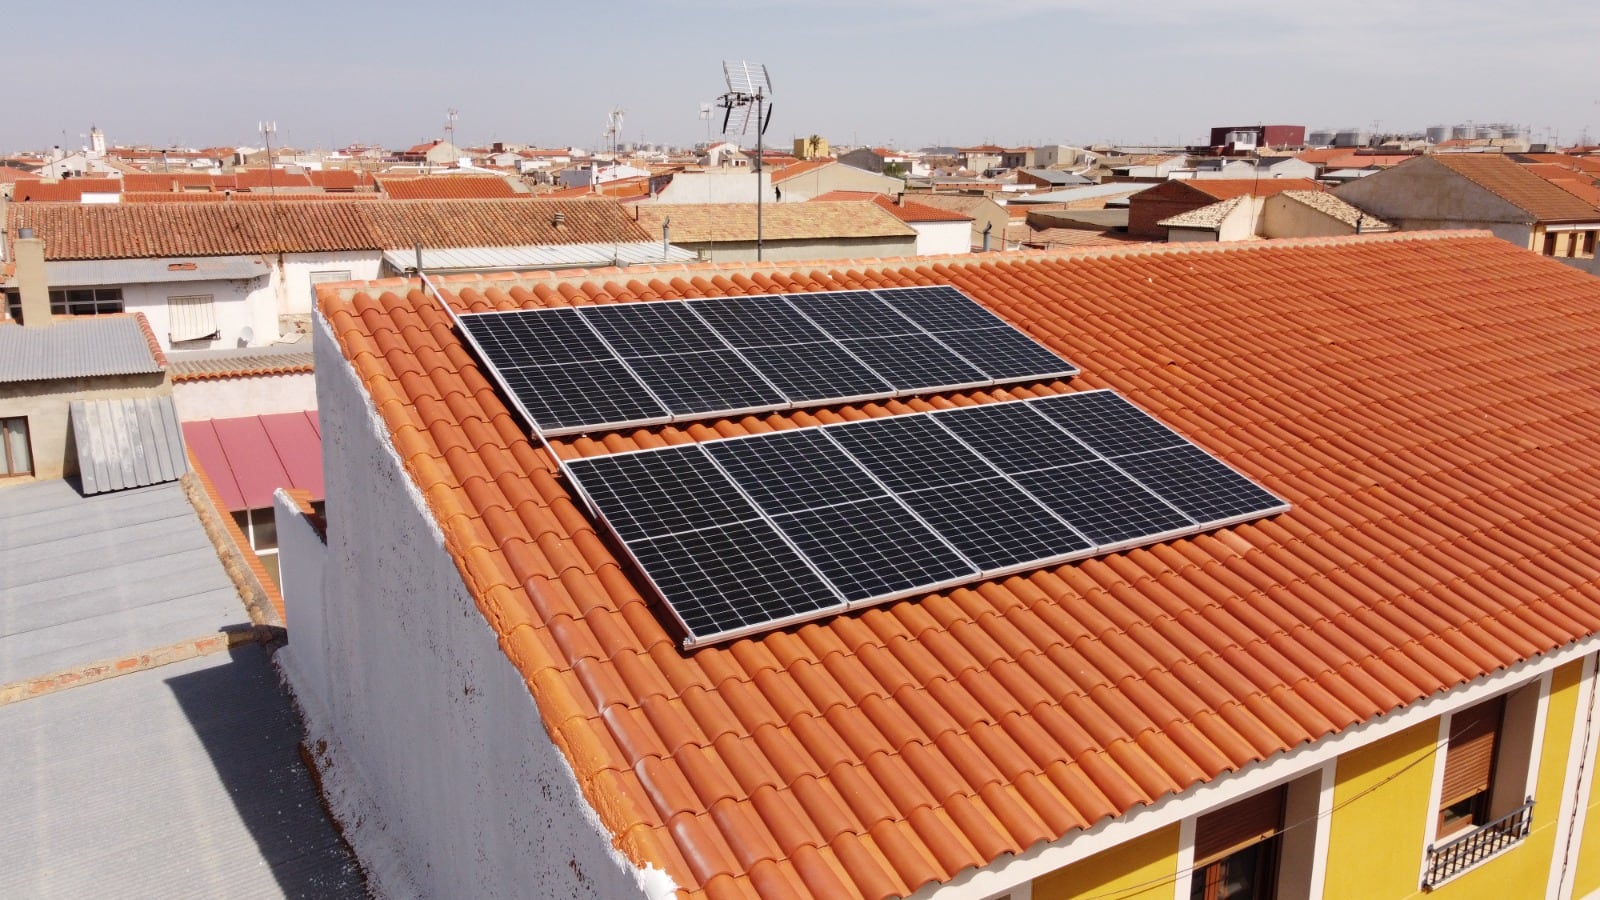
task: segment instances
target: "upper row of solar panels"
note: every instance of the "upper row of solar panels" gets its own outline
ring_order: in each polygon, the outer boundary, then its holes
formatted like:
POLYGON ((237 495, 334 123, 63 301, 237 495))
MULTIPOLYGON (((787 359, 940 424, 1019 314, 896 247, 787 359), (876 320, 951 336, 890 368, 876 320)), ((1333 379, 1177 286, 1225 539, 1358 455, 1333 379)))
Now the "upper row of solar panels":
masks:
POLYGON ((545 434, 556 435, 629 426, 645 426, 716 415, 734 415, 1073 376, 1078 369, 952 287, 940 286, 799 294, 747 296, 462 314, 462 327, 527 416, 545 434))
POLYGON ((729 639, 909 595, 1132 547, 1286 510, 1287 504, 1111 391, 1102 390, 798 429, 575 460, 566 464, 578 487, 668 604, 685 629, 685 645, 729 639))

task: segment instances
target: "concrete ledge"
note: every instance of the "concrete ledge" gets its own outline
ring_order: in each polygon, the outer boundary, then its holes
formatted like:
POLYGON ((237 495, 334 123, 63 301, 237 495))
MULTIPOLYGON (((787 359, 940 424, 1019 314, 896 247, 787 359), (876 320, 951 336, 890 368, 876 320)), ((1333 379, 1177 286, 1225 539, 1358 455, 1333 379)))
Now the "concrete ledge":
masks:
POLYGON ((282 629, 269 626, 243 625, 128 655, 101 660, 36 677, 0 685, 0 707, 64 690, 219 652, 244 643, 261 643, 270 646, 282 642, 282 629))

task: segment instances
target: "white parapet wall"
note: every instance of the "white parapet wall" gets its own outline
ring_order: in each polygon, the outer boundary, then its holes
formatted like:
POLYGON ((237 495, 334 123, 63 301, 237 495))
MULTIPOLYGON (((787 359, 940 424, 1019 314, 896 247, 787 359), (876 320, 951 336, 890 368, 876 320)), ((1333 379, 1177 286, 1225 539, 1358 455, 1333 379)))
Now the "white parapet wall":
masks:
POLYGON ((292 507, 279 502, 288 641, 278 660, 306 719, 308 743, 322 770, 325 796, 380 897, 564 897, 653 898, 671 896, 677 888, 661 869, 637 867, 622 856, 582 795, 573 770, 550 738, 525 681, 498 646, 497 638, 474 603, 417 488, 410 482, 364 389, 318 315, 314 327, 327 494, 328 542, 324 549, 292 507))

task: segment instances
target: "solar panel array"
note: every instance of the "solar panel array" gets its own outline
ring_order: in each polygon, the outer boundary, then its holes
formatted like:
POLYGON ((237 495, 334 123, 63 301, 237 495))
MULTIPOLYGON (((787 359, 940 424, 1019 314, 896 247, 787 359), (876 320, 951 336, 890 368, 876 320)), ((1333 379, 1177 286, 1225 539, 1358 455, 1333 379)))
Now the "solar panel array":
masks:
POLYGON ((792 430, 576 460, 566 464, 573 480, 681 621, 687 647, 763 631, 874 603, 1162 540, 1286 510, 1288 505, 1114 393, 1102 390, 792 430))
POLYGON ((626 426, 644 426, 716 415, 735 415, 834 402, 847 402, 1076 375, 1075 367, 953 288, 943 286, 804 294, 747 296, 462 314, 463 330, 531 421, 545 434, 555 435, 626 426))

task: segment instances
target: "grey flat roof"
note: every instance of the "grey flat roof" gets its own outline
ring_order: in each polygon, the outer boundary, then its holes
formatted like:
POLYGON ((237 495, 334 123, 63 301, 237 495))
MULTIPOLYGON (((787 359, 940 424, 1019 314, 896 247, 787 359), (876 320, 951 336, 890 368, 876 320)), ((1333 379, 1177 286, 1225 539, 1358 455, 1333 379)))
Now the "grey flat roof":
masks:
POLYGON ((262 646, 248 643, 229 652, 200 657, 0 707, 0 798, 0 897, 41 899, 94 897, 365 898, 359 871, 324 814, 313 784, 296 753, 301 731, 262 646))
POLYGON ((180 484, 171 482, 84 498, 69 481, 50 480, 0 488, 0 641, 0 684, 6 684, 189 640, 249 622, 246 610, 180 484))
POLYGON ((0 323, 0 383, 133 374, 157 373, 162 370, 136 315, 59 317, 48 327, 26 327, 12 323, 0 323))
MULTIPOLYGON (((615 244, 530 245, 510 247, 426 248, 422 251, 424 271, 459 271, 520 270, 577 267, 610 266, 613 260, 628 265, 695 261, 698 257, 695 252, 670 245, 664 253, 661 242, 632 242, 615 244)), ((416 250, 411 248, 384 251, 384 259, 388 266, 397 272, 416 266, 416 250)))
POLYGON ((246 280, 267 276, 271 270, 260 258, 247 256, 225 256, 219 257, 92 260, 46 261, 46 279, 52 287, 79 287, 86 286, 226 280, 246 280))

